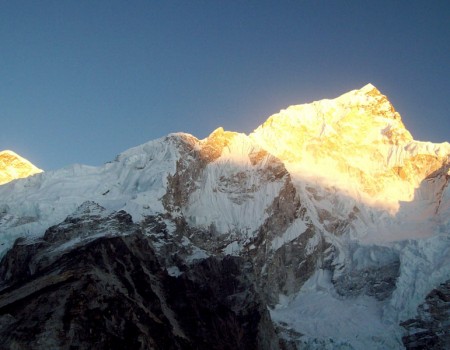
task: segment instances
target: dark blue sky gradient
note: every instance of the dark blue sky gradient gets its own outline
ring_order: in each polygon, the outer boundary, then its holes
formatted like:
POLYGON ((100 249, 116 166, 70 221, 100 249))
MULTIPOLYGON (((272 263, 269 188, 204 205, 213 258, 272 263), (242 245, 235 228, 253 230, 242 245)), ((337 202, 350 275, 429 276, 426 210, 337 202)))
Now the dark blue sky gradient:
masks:
POLYGON ((203 139, 219 125, 229 130, 249 133, 272 114, 288 106, 325 98, 332 98, 371 82, 387 95, 401 115, 406 126, 416 139, 437 142, 450 141, 450 1, 149 1, 17 1, 0 1, 0 149, 12 149, 45 170, 54 169, 73 163, 99 165, 114 158, 121 151, 172 132, 185 131, 203 139))

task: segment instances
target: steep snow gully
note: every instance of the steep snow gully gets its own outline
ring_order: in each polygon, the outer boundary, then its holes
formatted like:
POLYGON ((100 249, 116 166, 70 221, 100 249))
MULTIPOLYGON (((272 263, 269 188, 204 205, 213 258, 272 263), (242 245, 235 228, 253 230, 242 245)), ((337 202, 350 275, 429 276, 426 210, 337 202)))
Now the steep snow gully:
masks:
POLYGON ((181 132, 132 148, 100 167, 73 165, 52 172, 43 172, 11 151, 1 164, 9 175, 0 189, 0 347, 7 349, 314 349, 450 349, 450 143, 415 142, 389 100, 370 84, 334 99, 290 107, 274 115, 249 135, 217 129, 203 141, 181 132), (37 174, 18 180, 17 164, 25 165, 37 174))

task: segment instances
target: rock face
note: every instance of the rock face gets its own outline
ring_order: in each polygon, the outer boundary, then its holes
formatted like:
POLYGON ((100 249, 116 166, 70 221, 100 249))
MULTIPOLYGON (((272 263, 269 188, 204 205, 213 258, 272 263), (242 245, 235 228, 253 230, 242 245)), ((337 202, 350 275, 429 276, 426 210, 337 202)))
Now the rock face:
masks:
POLYGON ((349 246, 347 254, 348 259, 342 264, 333 267, 333 276, 332 281, 337 293, 343 296, 352 296, 367 295, 381 301, 389 298, 395 289, 397 279, 400 273, 400 263, 398 254, 387 247, 358 246, 349 246), (374 261, 366 262, 359 262, 359 257, 371 256, 374 261))
POLYGON ((418 307, 418 317, 406 321, 401 324, 407 330, 407 334, 403 338, 403 343, 407 349, 445 349, 450 348, 450 281, 446 281, 437 288, 432 290, 427 296, 424 303, 418 307))
POLYGON ((8 150, 0 151, 0 185, 4 184, 11 181, 15 179, 23 178, 42 172, 42 170, 35 167, 32 163, 13 152, 8 150))
POLYGON ((415 141, 404 126, 399 114, 382 93, 370 84, 336 98, 288 108, 271 117, 250 135, 225 131, 220 127, 203 140, 180 132, 127 150, 99 168, 76 165, 0 185, 0 323, 0 343, 10 348, 78 348, 281 349, 378 349, 446 345, 446 307, 443 287, 450 275, 450 145, 415 141))
POLYGON ((122 211, 100 218, 97 214, 100 208, 92 203, 85 203, 81 209, 58 226, 49 228, 41 241, 27 242, 19 240, 3 259, 0 270, 1 285, 0 298, 0 337, 2 348, 41 349, 70 349, 75 348, 122 349, 274 349, 279 345, 266 307, 253 286, 251 266, 245 265, 243 259, 237 257, 209 258, 188 266, 172 267, 184 271, 177 276, 171 276, 159 262, 150 239, 142 234, 138 225, 132 223, 130 216, 122 211), (98 237, 98 233, 107 230, 112 234, 98 237))

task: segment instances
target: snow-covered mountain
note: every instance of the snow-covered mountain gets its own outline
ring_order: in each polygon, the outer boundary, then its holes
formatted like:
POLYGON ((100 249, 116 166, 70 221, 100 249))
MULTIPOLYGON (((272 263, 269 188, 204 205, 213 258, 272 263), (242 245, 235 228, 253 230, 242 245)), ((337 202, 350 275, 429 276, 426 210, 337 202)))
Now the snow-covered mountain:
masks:
POLYGON ((124 343, 130 339, 125 323, 129 322, 136 338, 142 339, 140 348, 296 348, 391 349, 450 346, 448 299, 450 275, 450 145, 415 141, 386 97, 370 84, 339 97, 287 108, 274 115, 249 135, 217 129, 203 141, 180 132, 125 151, 113 161, 98 167, 75 165, 0 185, 0 254, 4 256, 0 268, 0 336, 4 344, 21 344, 21 329, 31 329, 26 342, 36 348, 61 347, 74 343, 85 349, 92 339, 87 335, 95 309, 102 325, 94 329, 101 339, 97 346, 107 348, 113 333, 124 343), (134 313, 125 315, 122 323, 106 314, 112 299, 132 301, 134 313), (61 298, 66 286, 84 292, 89 284, 91 300, 78 309, 66 306, 74 300, 61 298), (186 287, 192 297, 197 292, 208 300, 207 307, 170 291, 173 285, 186 287), (156 335, 137 319, 142 312, 165 329, 156 335), (180 301, 195 303, 194 318, 185 319, 180 301), (58 298, 52 309, 38 311, 40 300, 58 298), (163 306, 156 311, 146 305, 148 292, 163 306), (104 287, 95 287, 84 280, 90 275, 104 287), (133 277, 136 270, 144 269, 138 280, 133 277), (104 285, 109 279, 114 287, 112 291, 104 285), (55 331, 59 326, 67 330, 63 335, 55 331), (40 327, 28 320, 38 318, 40 327), (37 307, 23 307, 25 301, 37 307), (253 327, 247 327, 251 313, 253 327), (225 334, 215 332, 223 326, 225 334), (199 330, 191 329, 194 322, 199 330))

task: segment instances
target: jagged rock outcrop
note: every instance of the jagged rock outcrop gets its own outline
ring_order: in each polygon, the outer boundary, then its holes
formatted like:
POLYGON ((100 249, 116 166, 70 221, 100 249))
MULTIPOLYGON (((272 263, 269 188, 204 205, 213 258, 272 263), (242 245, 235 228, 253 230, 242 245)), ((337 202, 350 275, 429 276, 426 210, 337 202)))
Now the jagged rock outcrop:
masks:
POLYGON ((403 322, 402 325, 407 331, 407 335, 403 336, 403 342, 406 348, 415 350, 422 349, 427 349, 434 350, 450 348, 450 281, 446 281, 437 288, 432 290, 426 297, 424 302, 418 308, 418 313, 417 317, 403 322))
POLYGON ((397 279, 400 273, 400 262, 398 254, 387 247, 371 246, 350 246, 346 255, 347 259, 342 263, 333 267, 333 283, 336 290, 340 295, 348 297, 355 297, 361 295, 366 295, 371 296, 379 300, 384 300, 390 297, 396 286, 397 279))

